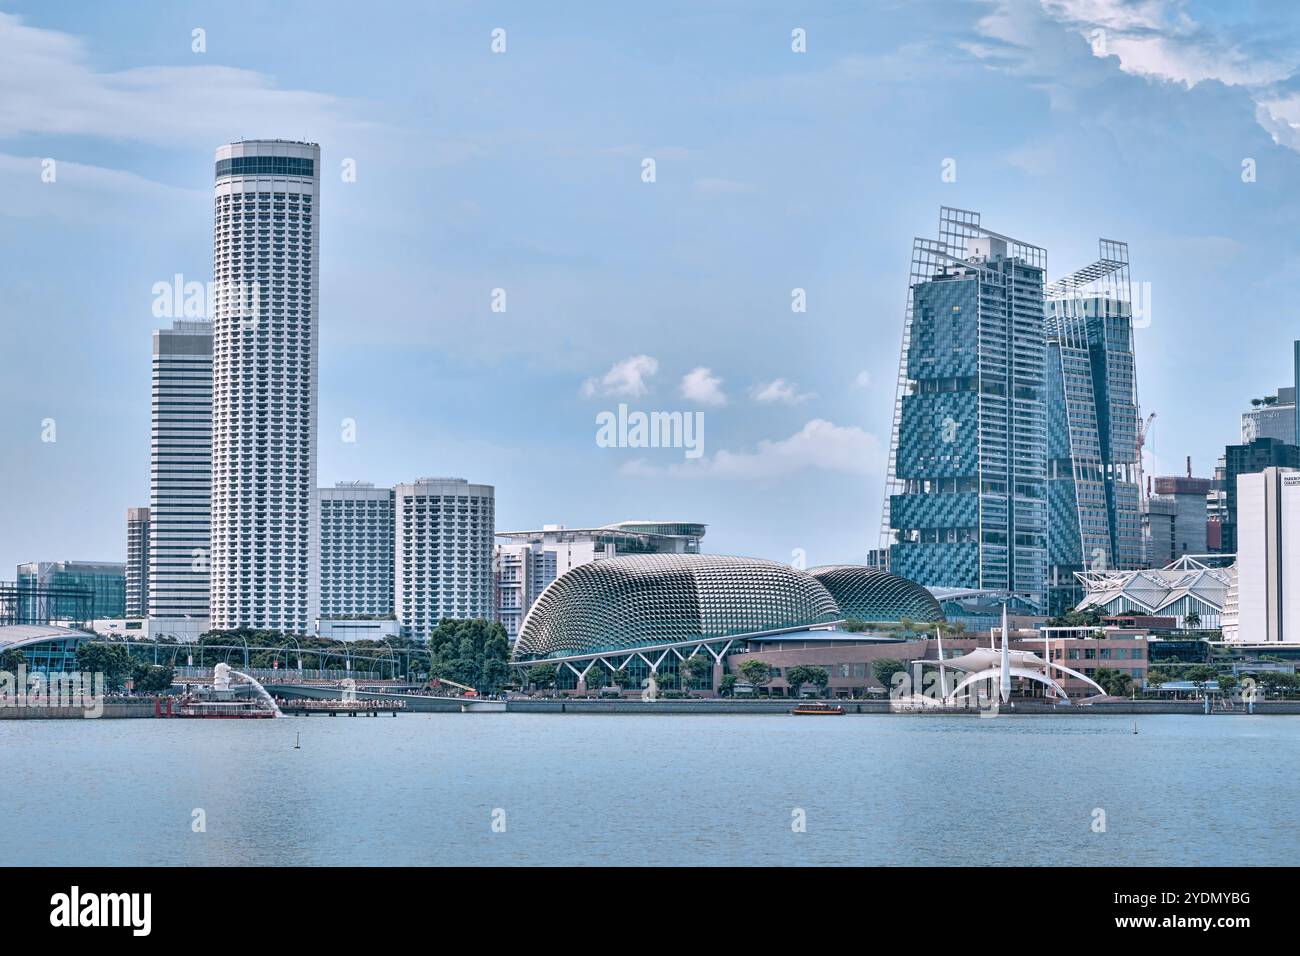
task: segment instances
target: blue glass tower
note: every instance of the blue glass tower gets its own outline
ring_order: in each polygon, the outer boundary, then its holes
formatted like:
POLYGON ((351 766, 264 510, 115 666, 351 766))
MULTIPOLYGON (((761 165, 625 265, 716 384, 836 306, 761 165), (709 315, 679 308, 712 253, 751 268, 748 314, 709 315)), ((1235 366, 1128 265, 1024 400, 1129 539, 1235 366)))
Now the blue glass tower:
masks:
POLYGON ((1043 294, 1045 250, 982 228, 979 213, 945 207, 940 212, 939 240, 915 239, 882 529, 893 573, 928 586, 1015 591, 1030 608, 1047 608, 1048 534, 1046 352, 1043 294))
POLYGON ((1139 419, 1133 341, 1133 319, 1126 243, 1101 239, 1099 261, 1049 285, 1045 291, 1049 410, 1048 447, 1050 525, 1049 542, 1049 610, 1056 615, 1074 606, 1084 596, 1075 572, 1102 570, 1132 570, 1144 567, 1141 502, 1141 467, 1138 437, 1139 419))

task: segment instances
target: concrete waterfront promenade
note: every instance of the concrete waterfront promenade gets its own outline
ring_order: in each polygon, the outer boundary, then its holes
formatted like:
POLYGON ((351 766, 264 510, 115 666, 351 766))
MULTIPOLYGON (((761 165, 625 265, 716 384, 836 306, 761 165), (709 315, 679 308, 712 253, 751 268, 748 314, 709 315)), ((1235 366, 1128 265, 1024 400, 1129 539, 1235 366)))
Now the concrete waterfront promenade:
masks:
MULTIPOLYGON (((505 701, 357 691, 357 700, 375 702, 359 711, 366 713, 472 713, 593 714, 732 715, 787 715, 797 703, 790 699, 690 699, 647 701, 635 700, 560 698, 513 699, 505 701), (399 706, 383 705, 392 701, 399 706)), ((999 708, 1002 715, 1051 716, 1056 715, 1137 716, 1163 714, 1205 715, 1203 701, 1143 700, 1100 701, 1089 705, 1059 706, 1029 698, 999 708)), ((847 714, 894 714, 898 716, 980 716, 977 708, 939 708, 902 712, 892 711, 889 700, 837 700, 847 714)), ((83 719, 87 714, 81 707, 19 707, 0 704, 0 719, 83 719)), ((154 697, 107 699, 103 706, 103 718, 155 718, 154 697)), ((1300 700, 1258 701, 1253 707, 1255 716, 1300 716, 1300 700)), ((283 700, 288 686, 276 687, 284 713, 328 713, 335 709, 283 700)), ((338 689, 313 687, 303 698, 321 701, 338 700, 338 689)), ((1230 710, 1217 705, 1209 716, 1235 716, 1249 713, 1239 702, 1230 710)), ((294 688, 295 696, 304 689, 294 688)))

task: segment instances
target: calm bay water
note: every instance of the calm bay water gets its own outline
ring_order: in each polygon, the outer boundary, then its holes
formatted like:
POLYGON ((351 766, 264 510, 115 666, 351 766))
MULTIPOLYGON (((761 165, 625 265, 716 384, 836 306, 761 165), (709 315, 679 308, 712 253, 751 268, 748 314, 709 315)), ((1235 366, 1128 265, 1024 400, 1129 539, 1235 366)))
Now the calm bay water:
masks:
POLYGON ((832 864, 1226 865, 1291 863, 1300 840, 1300 795, 1295 768, 1300 747, 1300 718, 1171 716, 1133 718, 852 716, 824 719, 781 716, 477 715, 405 714, 397 718, 293 718, 265 721, 108 720, 0 722, 0 795, 8 836, 3 862, 10 865, 477 864, 832 864), (796 807, 806 814, 806 833, 791 832, 796 807), (191 831, 195 808, 206 812, 206 832, 191 831), (1096 809, 1106 811, 1106 833, 1092 832, 1096 809), (496 810, 504 810, 505 833, 491 830, 496 810))

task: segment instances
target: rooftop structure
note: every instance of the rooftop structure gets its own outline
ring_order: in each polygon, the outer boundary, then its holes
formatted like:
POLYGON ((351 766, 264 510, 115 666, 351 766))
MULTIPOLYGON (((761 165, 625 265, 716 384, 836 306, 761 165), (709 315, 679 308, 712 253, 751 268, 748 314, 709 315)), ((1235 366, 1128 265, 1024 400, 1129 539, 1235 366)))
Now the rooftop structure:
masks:
POLYGON ((1201 555, 1182 557, 1163 568, 1129 571, 1091 571, 1078 573, 1079 579, 1086 589, 1086 595, 1078 606, 1079 611, 1095 608, 1105 615, 1115 615, 1134 610, 1141 614, 1176 617, 1179 627, 1219 628, 1232 577, 1228 563, 1232 556, 1201 555), (1193 625, 1188 625, 1188 616, 1194 614, 1193 625))

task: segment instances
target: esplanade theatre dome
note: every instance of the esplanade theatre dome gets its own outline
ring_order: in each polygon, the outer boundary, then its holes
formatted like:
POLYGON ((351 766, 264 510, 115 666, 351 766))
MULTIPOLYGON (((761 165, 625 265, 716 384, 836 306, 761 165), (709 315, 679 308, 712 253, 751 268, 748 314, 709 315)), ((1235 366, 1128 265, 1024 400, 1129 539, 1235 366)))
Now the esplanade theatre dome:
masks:
POLYGON ((928 590, 909 580, 881 569, 854 565, 832 565, 809 569, 809 574, 821 582, 831 594, 846 619, 872 623, 898 622, 906 618, 916 622, 933 623, 945 620, 940 603, 928 590))
MULTIPOLYGON (((850 617, 825 584, 809 573, 774 561, 739 557, 691 554, 662 554, 601 559, 575 567, 554 580, 536 600, 522 623, 514 648, 515 660, 571 656, 696 640, 765 634, 833 624, 850 617)), ((894 620, 909 616, 916 620, 942 620, 938 605, 921 587, 887 573, 880 579, 873 577, 860 588, 851 579, 842 592, 848 597, 884 608, 891 597, 899 599, 900 613, 870 620, 894 620), (927 616, 925 603, 913 590, 929 599, 934 617, 927 616)))
POLYGON ((527 614, 515 644, 515 658, 557 656, 636 647, 832 623, 842 617, 828 590, 805 572, 773 561, 725 556, 685 554, 663 554, 602 559, 574 567, 547 586, 527 614))

